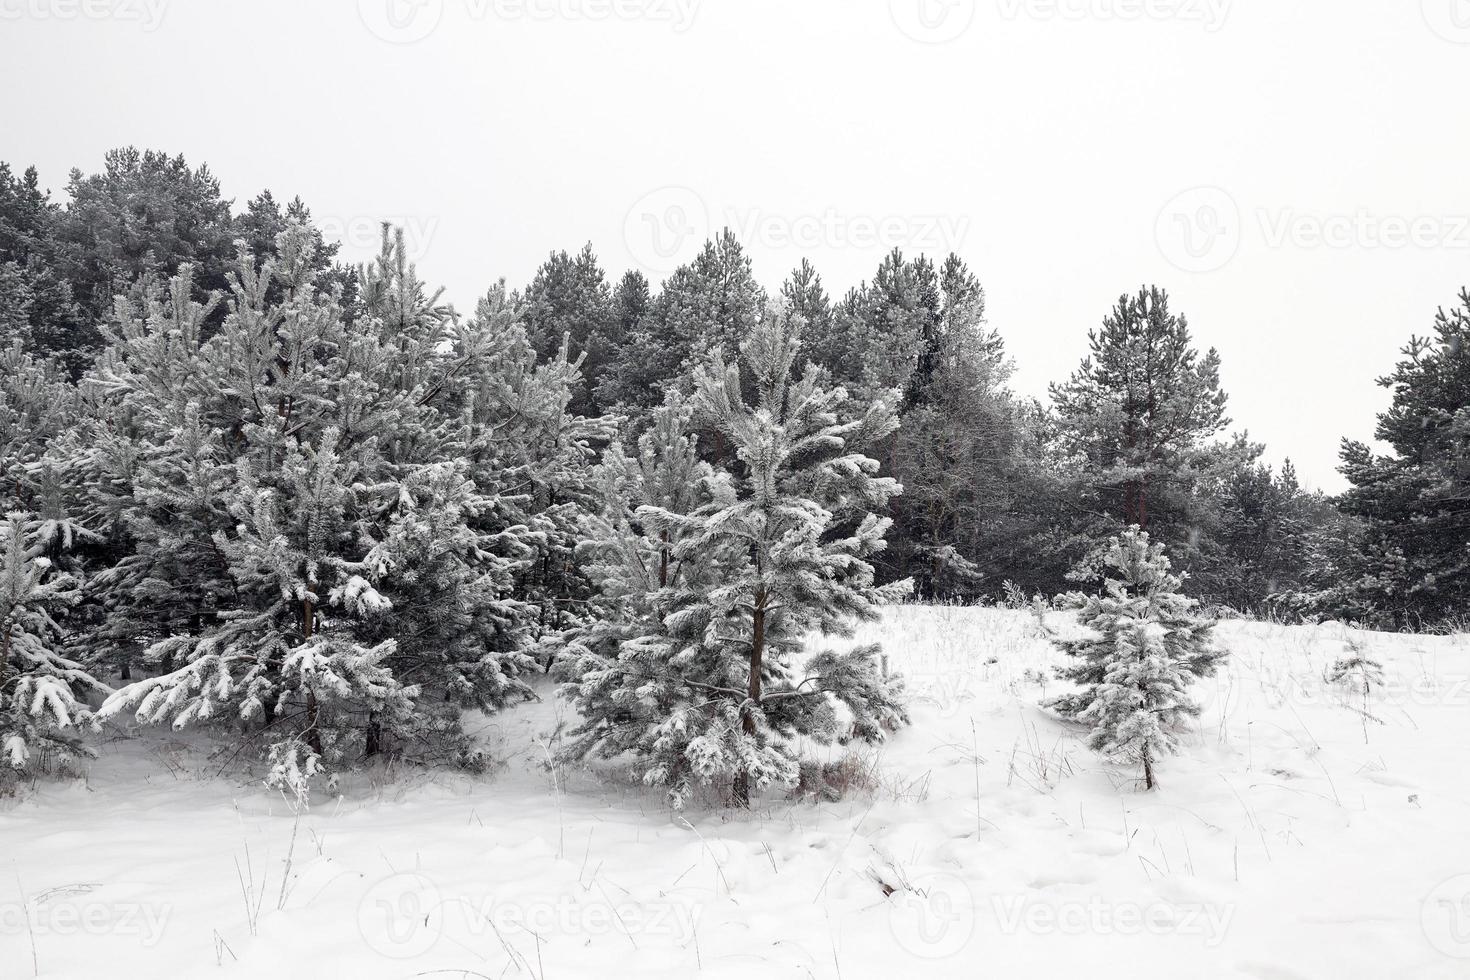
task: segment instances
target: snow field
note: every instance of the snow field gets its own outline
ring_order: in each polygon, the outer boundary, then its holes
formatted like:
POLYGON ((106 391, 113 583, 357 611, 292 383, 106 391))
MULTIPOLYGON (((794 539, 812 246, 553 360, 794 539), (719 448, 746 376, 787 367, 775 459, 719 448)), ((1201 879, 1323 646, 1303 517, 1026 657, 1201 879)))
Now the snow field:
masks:
POLYGON ((1177 756, 1161 761, 1159 792, 1139 793, 1134 771, 1101 761, 1040 702, 1062 689, 1049 673, 1062 659, 1044 631, 1072 629, 1068 615, 951 607, 900 606, 854 639, 884 643, 890 668, 907 676, 914 724, 880 748, 824 751, 822 761, 843 762, 845 797, 823 804, 769 790, 748 815, 709 804, 671 815, 657 791, 625 783, 616 769, 594 772, 549 765, 568 710, 542 685, 542 700, 478 722, 499 765, 490 776, 375 769, 344 779, 340 798, 317 798, 303 811, 235 769, 218 776, 229 747, 156 729, 114 732, 85 781, 42 782, 0 810, 7 868, 0 878, 0 978, 305 978, 685 976, 733 977, 1054 976, 1346 978, 1470 976, 1470 796, 1462 771, 1470 750, 1470 638, 1379 635, 1345 629, 1223 622, 1216 637, 1232 654, 1223 671, 1195 688, 1204 709, 1177 756), (1382 684, 1325 681, 1330 666, 1356 648, 1384 664, 1382 684))

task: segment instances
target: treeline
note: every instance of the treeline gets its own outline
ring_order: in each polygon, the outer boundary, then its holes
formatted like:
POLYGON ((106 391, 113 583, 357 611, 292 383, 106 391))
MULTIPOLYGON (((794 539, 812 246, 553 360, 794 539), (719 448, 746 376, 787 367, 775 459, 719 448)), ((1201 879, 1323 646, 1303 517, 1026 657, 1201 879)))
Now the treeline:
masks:
MULTIPOLYGON (((0 733, 13 760, 41 746, 65 746, 103 677, 129 683, 105 707, 181 724, 231 717, 296 734, 275 742, 278 770, 306 774, 322 760, 412 743, 452 752, 460 707, 494 708, 526 693, 525 671, 581 661, 565 679, 584 708, 668 718, 673 701, 633 709, 619 689, 586 690, 596 659, 672 617, 679 629, 735 618, 750 629, 756 603, 711 595, 784 560, 810 609, 771 626, 777 651, 798 647, 797 626, 832 625, 829 606, 867 615, 885 583, 935 599, 1016 601, 1071 590, 1130 524, 1147 528, 1204 603, 1254 614, 1338 618, 1397 628, 1450 624, 1470 600, 1470 292, 1386 378, 1395 402, 1378 427, 1389 457, 1347 441, 1341 455, 1352 489, 1335 500, 1302 489, 1289 463, 1275 471, 1246 434, 1231 435, 1217 352, 1196 349, 1185 318, 1158 287, 1125 294, 1086 337, 1088 354, 1045 403, 1016 396, 1001 334, 986 320, 984 286, 959 257, 887 255, 869 281, 836 296, 806 261, 769 293, 728 230, 657 287, 636 271, 610 276, 590 247, 551 255, 524 290, 496 283, 468 317, 442 304, 386 230, 380 258, 357 269, 339 263, 303 203, 260 194, 237 213, 207 169, 158 152, 112 151, 101 174, 71 173, 63 206, 27 171, 0 166, 0 492, 9 518, 0 604, 0 733), (789 532, 810 551, 760 555, 725 538, 736 517, 784 499, 760 528, 806 514, 789 532)), ((835 659, 822 689, 864 719, 900 711, 863 668, 835 659)), ((749 745, 779 743, 749 731, 750 744, 699 745, 740 772, 751 772, 749 745)), ((788 733, 831 729, 830 719, 793 710, 788 733)), ((721 696, 746 684, 721 660, 721 696)))

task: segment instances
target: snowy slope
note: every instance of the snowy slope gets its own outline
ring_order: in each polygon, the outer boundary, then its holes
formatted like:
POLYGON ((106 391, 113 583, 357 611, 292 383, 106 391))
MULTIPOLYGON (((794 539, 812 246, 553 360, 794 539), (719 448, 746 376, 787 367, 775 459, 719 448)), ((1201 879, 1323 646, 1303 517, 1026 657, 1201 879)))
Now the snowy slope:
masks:
POLYGON ((85 783, 41 783, 21 801, 0 804, 0 978, 103 978, 535 977, 743 977, 1052 976, 1317 978, 1470 977, 1470 637, 1416 637, 1228 622, 1217 633, 1233 655, 1224 674, 1197 689, 1207 707, 1181 754, 1162 763, 1160 792, 1136 792, 1133 772, 1102 763, 1038 702, 1059 689, 1044 673, 1060 659, 1029 612, 904 606, 858 638, 882 641, 914 691, 914 727, 850 762, 856 786, 838 803, 810 803, 770 793, 750 815, 703 807, 672 817, 657 794, 604 775, 547 768, 564 709, 551 698, 484 720, 484 737, 504 763, 491 777, 378 771, 347 780, 341 799, 319 800, 303 815, 240 774, 219 777, 220 748, 149 730, 110 739, 85 783), (1385 683, 1364 695, 1322 677, 1353 643, 1385 663, 1385 683))

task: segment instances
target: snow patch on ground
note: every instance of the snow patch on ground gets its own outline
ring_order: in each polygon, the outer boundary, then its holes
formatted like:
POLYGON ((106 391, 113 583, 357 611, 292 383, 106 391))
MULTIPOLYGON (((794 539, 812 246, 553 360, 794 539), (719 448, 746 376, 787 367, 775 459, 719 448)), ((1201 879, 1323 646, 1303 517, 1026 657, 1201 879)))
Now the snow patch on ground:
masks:
MULTIPOLYGON (((658 793, 599 774, 547 767, 566 708, 550 697, 481 721, 485 741, 502 764, 491 776, 373 771, 346 780, 341 799, 319 800, 304 814, 243 776, 219 776, 219 747, 154 730, 108 740, 86 781, 44 783, 0 809, 0 978, 313 978, 685 976, 734 977, 1059 976, 1303 978, 1462 977, 1470 974, 1470 637, 1405 636, 1228 621, 1217 632, 1232 656, 1223 672, 1195 689, 1205 708, 1179 755, 1162 762, 1158 793, 1138 793, 1134 772, 1101 762, 1039 702, 1062 689, 1050 674, 1062 659, 1030 612, 907 605, 860 632, 857 642, 879 641, 912 690, 914 724, 880 749, 858 749, 846 770, 862 785, 834 804, 767 796, 750 815, 708 807, 673 816, 658 793), (1384 664, 1384 681, 1368 690, 1323 680, 1331 665, 1357 648, 1384 664)), ((1068 616, 1049 614, 1045 629, 1069 630, 1068 616)))

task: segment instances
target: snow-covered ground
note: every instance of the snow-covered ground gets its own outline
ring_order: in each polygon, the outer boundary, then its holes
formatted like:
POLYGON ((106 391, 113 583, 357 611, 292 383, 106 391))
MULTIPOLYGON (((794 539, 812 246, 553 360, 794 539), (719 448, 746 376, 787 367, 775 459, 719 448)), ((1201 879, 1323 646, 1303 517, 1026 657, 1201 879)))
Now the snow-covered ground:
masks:
POLYGON ((346 779, 339 799, 319 799, 303 814, 234 770, 222 777, 220 748, 152 729, 110 738, 85 782, 43 782, 0 809, 0 978, 380 978, 759 977, 1048 976, 1324 978, 1470 977, 1470 638, 1379 635, 1340 628, 1223 623, 1217 637, 1233 654, 1226 671, 1196 689, 1206 708, 1180 755, 1163 762, 1159 792, 1138 793, 1131 771, 1098 761, 1071 728, 1037 705, 1059 686, 1046 675, 1061 659, 1028 612, 904 606, 858 638, 884 642, 891 666, 911 679, 914 724, 881 749, 856 752, 847 767, 854 783, 840 802, 816 803, 770 794, 748 815, 705 806, 672 816, 658 794, 607 775, 547 767, 564 709, 551 697, 483 721, 484 737, 504 764, 489 776, 379 771, 346 779), (1386 680, 1366 695, 1322 678, 1353 643, 1384 663, 1386 680))

